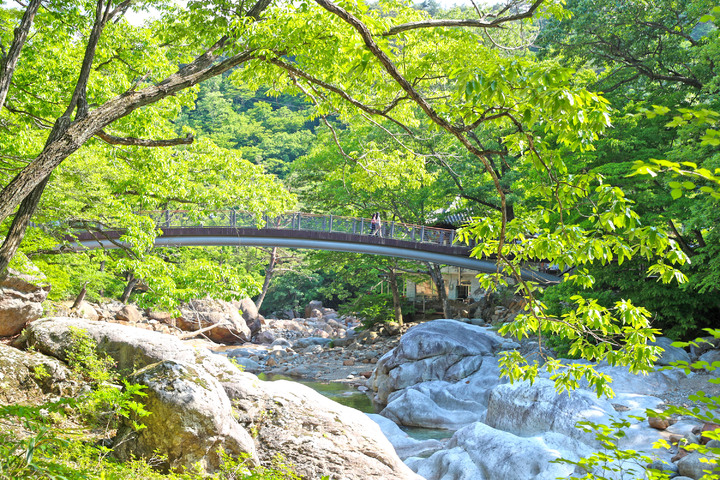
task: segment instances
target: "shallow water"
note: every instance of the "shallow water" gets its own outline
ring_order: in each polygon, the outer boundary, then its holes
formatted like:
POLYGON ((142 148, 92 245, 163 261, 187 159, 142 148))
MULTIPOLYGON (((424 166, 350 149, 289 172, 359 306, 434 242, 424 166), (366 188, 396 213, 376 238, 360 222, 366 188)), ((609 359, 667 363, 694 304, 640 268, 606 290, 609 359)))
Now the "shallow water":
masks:
POLYGON ((277 380, 284 380, 293 381, 309 387, 327 397, 341 404, 358 410, 365 413, 377 413, 374 409, 369 396, 351 386, 337 382, 327 383, 312 381, 281 375, 270 375, 262 373, 257 376, 262 380, 272 381, 277 380))
MULTIPOLYGON (((316 382, 283 375, 271 375, 262 373, 257 375, 261 380, 271 381, 282 380, 293 381, 307 386, 327 397, 341 404, 358 410, 365 413, 378 413, 374 408, 369 396, 349 385, 335 382, 331 383, 316 382)), ((454 432, 449 430, 439 429, 431 429, 416 427, 406 427, 399 427, 411 437, 417 440, 436 439, 440 440, 450 438, 454 432)))

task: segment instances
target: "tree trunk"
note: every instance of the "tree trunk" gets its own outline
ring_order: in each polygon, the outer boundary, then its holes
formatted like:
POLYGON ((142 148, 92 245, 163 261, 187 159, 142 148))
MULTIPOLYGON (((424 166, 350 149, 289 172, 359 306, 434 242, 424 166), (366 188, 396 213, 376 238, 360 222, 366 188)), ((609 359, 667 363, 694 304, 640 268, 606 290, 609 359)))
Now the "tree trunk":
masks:
POLYGON ((121 303, 127 303, 132 292, 134 288, 138 282, 138 280, 131 272, 127 275, 129 276, 127 285, 126 286, 120 299, 121 303))
POLYGON ((273 247, 271 251, 269 263, 265 270, 265 276, 261 294, 255 302, 256 307, 259 310, 263 302, 269 288, 270 283, 274 273, 274 269, 277 261, 277 247, 273 247))
MULTIPOLYGON (((25 198, 21 201, 5 240, 0 248, 0 281, 6 276, 9 264, 21 243, 30 220, 40 200, 45 187, 49 180, 50 176, 48 173, 31 191, 25 198)), ((51 144, 59 137, 64 134, 70 123, 70 118, 66 114, 57 119, 50 133, 46 142, 46 146, 51 144)))
POLYGON ((22 241, 27 227, 42 195, 42 193, 50 177, 46 177, 21 203, 14 217, 6 238, 0 248, 0 281, 7 276, 8 267, 11 260, 14 256, 22 241))
POLYGON ((42 1, 40 0, 31 0, 27 7, 19 25, 14 31, 14 39, 6 55, 0 63, 0 110, 2 110, 20 54, 29 33, 36 14, 42 1))
POLYGON ((388 271, 389 282, 390 284, 390 289, 392 293, 394 310, 395 320, 399 325, 403 325, 402 304, 397 283, 398 279, 394 268, 392 266, 388 271))
POLYGON ((450 306, 448 297, 445 288, 445 284, 443 279, 440 265, 432 263, 427 263, 431 279, 435 284, 438 291, 438 296, 442 306, 444 318, 452 318, 452 310, 450 306))
POLYGON ((71 310, 77 309, 78 308, 85 298, 87 291, 87 282, 85 282, 82 287, 73 304, 71 308, 71 310))

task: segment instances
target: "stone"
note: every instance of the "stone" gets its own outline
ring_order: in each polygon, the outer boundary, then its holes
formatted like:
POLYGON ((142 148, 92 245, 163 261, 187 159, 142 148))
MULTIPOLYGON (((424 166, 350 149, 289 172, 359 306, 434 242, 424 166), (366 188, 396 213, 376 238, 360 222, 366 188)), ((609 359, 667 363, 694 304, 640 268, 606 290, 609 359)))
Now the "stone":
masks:
POLYGON ((52 317, 43 318, 29 324, 25 332, 25 340, 28 346, 32 346, 38 351, 64 361, 68 350, 72 344, 71 327, 82 330, 97 343, 99 351, 110 355, 117 364, 118 369, 130 371, 165 360, 201 365, 217 378, 237 370, 225 357, 212 353, 204 347, 195 347, 180 340, 176 337, 123 324, 96 322, 76 318, 52 317))
POLYGON ((255 343, 262 344, 272 344, 276 339, 275 335, 269 331, 263 331, 259 333, 254 337, 255 343))
POLYGON ((678 474, 678 467, 675 463, 669 462, 671 463, 660 461, 662 460, 657 460, 652 463, 647 465, 646 464, 646 469, 653 469, 658 471, 667 473, 670 477, 676 477, 678 474))
POLYGON ((681 348, 672 346, 673 340, 666 337, 657 337, 655 342, 649 342, 648 345, 655 345, 660 347, 664 350, 661 355, 655 362, 656 365, 668 366, 673 362, 683 361, 684 362, 690 362, 691 358, 688 352, 681 348))
POLYGON ((446 382, 433 382, 432 387, 429 382, 405 390, 393 398, 387 406, 381 411, 382 415, 401 425, 427 428, 455 430, 471 423, 485 420, 486 407, 480 403, 454 397, 444 389, 450 385, 446 382), (445 396, 441 393, 445 391, 445 396))
POLYGON ((289 340, 288 340, 284 338, 277 338, 277 339, 273 341, 270 345, 273 349, 277 349, 274 347, 280 347, 280 349, 287 349, 292 348, 292 345, 289 340))
POLYGON ((175 326, 176 322, 176 318, 168 312, 159 311, 151 310, 147 310, 147 316, 149 320, 155 320, 167 325, 175 326))
POLYGON ((186 331, 196 331, 213 325, 217 327, 205 332, 205 336, 216 343, 235 344, 249 342, 251 338, 251 332, 243 318, 232 304, 226 301, 209 299, 193 300, 181 306, 180 311, 182 315, 177 321, 177 326, 186 331))
POLYGON ((292 346, 296 349, 300 349, 305 348, 309 346, 327 346, 331 343, 333 343, 333 339, 318 337, 307 337, 298 339, 294 342, 292 346))
POLYGON ((370 380, 374 395, 373 401, 380 406, 387 405, 389 396, 394 392, 425 381, 438 380, 457 382, 471 375, 480 369, 485 358, 491 357, 501 343, 483 328, 450 320, 434 320, 410 328, 401 338, 397 347, 382 357, 378 362, 370 380))
POLYGON ((37 269, 32 274, 24 274, 9 268, 8 274, 5 279, 0 282, 0 336, 13 336, 19 334, 27 324, 41 317, 43 313, 42 301, 45 301, 50 290, 50 286, 46 281, 44 275, 37 269))
POLYGON ((710 372, 713 376, 720 376, 720 349, 713 349, 715 350, 710 350, 702 354, 698 359, 698 361, 703 361, 708 363, 708 366, 703 367, 706 371, 710 372))
POLYGON ((255 426, 257 448, 261 462, 269 463, 278 452, 284 460, 301 478, 318 479, 324 476, 346 480, 422 480, 400 461, 393 447, 383 434, 379 426, 364 414, 326 398, 304 385, 283 380, 270 382, 250 380, 238 373, 237 381, 225 382, 224 386, 235 407, 237 420, 242 425, 255 426))
MULTIPOLYGON (((422 480, 403 464, 377 425, 359 411, 341 405, 300 384, 285 381, 263 382, 250 373, 239 371, 225 356, 211 353, 207 349, 193 346, 174 337, 146 331, 128 325, 93 322, 70 318, 45 318, 29 324, 26 341, 38 350, 62 359, 69 344, 69 327, 84 328, 95 341, 99 350, 110 354, 117 363, 119 368, 132 369, 171 360, 176 364, 185 364, 188 372, 203 369, 222 385, 234 408, 233 419, 247 431, 258 432, 255 439, 257 456, 261 461, 269 463, 278 454, 302 476, 308 478, 319 478, 323 476, 348 480, 422 480)), ((202 379, 195 386, 189 385, 185 388, 197 390, 203 388, 203 375, 189 373, 190 377, 202 379)), ((203 461, 212 467, 212 458, 203 461)), ((207 395, 210 399, 210 394, 201 392, 197 398, 207 395)), ((153 415, 156 421, 163 421, 162 417, 153 415)), ((166 366, 170 372, 180 371, 166 366)), ((161 385, 161 378, 153 383, 161 385)), ((218 394, 219 402, 225 403, 218 394)))
POLYGON ((714 431, 720 429, 720 425, 710 422, 706 422, 702 427, 700 434, 700 442, 698 443, 705 445, 710 441, 710 438, 704 434, 708 432, 714 431))
POLYGON ((263 370, 258 362, 250 358, 242 357, 234 357, 235 362, 242 367, 243 370, 253 373, 257 373, 263 370))
POLYGON ((657 417, 648 417, 648 422, 649 426, 658 430, 664 430, 668 428, 670 424, 669 419, 657 417))
MULTIPOLYGON (((713 464, 701 461, 707 456, 696 452, 690 452, 690 453, 677 461, 677 465, 679 474, 695 480, 698 480, 706 475, 705 470, 712 471, 714 467, 718 466, 717 464, 713 465, 713 464)), ((707 457, 713 459, 717 462, 720 457, 708 453, 707 457)), ((720 468, 714 472, 716 474, 720 474, 720 468)), ((718 478, 711 474, 710 478, 718 478)))
POLYGON ((115 318, 119 320, 131 323, 138 323, 142 321, 143 317, 137 308, 133 305, 126 305, 116 313, 115 318))
POLYGON ((78 316, 89 320, 96 321, 100 318, 95 308, 86 301, 82 301, 75 310, 78 316))
POLYGON ((353 366, 355 365, 355 361, 352 359, 345 359, 347 360, 343 360, 343 366, 353 366))
POLYGON ((711 336, 707 336, 705 337, 701 337, 700 341, 698 341, 696 345, 690 345, 691 354, 695 357, 699 359, 702 355, 708 351, 720 349, 720 338, 715 338, 711 336))
POLYGON ((148 395, 140 401, 151 414, 139 420, 146 427, 135 432, 126 420, 114 440, 115 444, 114 452, 120 459, 127 460, 131 458, 150 458, 158 453, 167 457, 163 467, 178 473, 198 467, 207 472, 215 472, 221 464, 220 449, 235 458, 247 455, 253 465, 259 463, 252 436, 235 421, 229 398, 220 384, 201 367, 167 360, 141 369, 130 377, 131 382, 148 387, 143 391, 148 395))

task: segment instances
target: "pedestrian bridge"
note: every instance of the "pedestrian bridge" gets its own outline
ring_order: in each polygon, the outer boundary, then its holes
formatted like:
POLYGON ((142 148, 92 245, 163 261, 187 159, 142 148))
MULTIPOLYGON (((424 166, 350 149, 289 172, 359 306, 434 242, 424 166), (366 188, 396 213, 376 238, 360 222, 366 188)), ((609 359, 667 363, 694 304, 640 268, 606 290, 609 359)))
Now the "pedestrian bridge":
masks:
MULTIPOLYGON (((470 257, 471 246, 458 244, 455 230, 392 222, 383 222, 379 235, 370 235, 370 219, 299 213, 288 213, 276 217, 260 216, 232 210, 218 212, 201 216, 192 212, 168 210, 148 213, 162 233, 155 240, 155 246, 245 246, 294 248, 327 250, 380 255, 453 266, 489 273, 496 272, 496 263, 491 259, 478 259, 470 257)), ((80 233, 69 242, 72 249, 120 248, 127 245, 120 240, 124 232, 117 230, 100 230, 80 233)), ((561 278, 529 268, 522 269, 522 278, 543 283, 557 283, 561 278)))

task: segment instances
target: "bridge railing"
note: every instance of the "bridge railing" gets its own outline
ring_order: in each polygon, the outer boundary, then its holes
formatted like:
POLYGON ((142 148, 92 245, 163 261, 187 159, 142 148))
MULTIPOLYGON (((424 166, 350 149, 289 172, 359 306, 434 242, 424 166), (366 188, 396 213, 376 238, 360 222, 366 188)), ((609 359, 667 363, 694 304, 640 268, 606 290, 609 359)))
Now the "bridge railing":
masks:
MULTIPOLYGON (((146 212, 155 222, 158 227, 231 227, 240 228, 247 227, 346 233, 358 235, 367 235, 371 233, 371 222, 369 218, 360 218, 302 213, 298 212, 288 213, 273 217, 232 210, 223 210, 201 215, 191 211, 177 210, 146 212)), ((455 230, 416 225, 390 221, 381 223, 381 235, 386 238, 451 246, 456 239, 455 230)))

